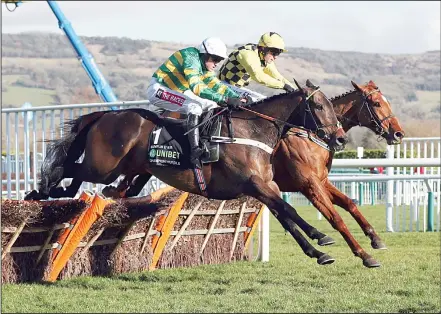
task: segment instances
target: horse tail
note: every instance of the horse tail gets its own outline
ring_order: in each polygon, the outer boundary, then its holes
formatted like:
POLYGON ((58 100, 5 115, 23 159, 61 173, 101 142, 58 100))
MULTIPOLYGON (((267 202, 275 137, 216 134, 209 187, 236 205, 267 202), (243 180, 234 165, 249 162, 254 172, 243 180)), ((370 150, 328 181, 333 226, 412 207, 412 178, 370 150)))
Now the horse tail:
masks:
POLYGON ((39 182, 39 188, 48 192, 49 188, 59 183, 57 182, 62 179, 63 168, 65 164, 73 163, 80 158, 85 148, 87 134, 96 121, 109 111, 100 111, 80 116, 79 118, 65 122, 63 126, 65 135, 63 138, 45 141, 49 143, 47 147, 45 158, 41 167, 41 178, 39 182))

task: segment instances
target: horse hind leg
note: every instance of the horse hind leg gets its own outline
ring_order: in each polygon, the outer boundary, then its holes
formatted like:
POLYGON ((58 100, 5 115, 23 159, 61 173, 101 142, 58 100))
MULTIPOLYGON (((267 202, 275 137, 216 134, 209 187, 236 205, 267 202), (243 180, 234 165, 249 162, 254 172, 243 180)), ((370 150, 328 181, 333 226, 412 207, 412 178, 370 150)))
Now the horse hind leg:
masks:
POLYGON ((85 173, 81 163, 72 163, 61 167, 56 167, 49 173, 46 172, 42 174, 42 178, 40 182, 40 193, 45 193, 46 197, 57 198, 67 197, 72 198, 76 195, 81 185, 84 180, 80 179, 77 174, 85 173), (70 185, 65 188, 58 186, 64 178, 72 178, 70 185))
MULTIPOLYGON (((36 200, 47 199, 53 195, 63 194, 59 189, 63 188, 57 188, 60 182, 65 178, 74 177, 77 170, 79 164, 75 163, 71 158, 67 158, 62 165, 50 159, 46 160, 42 167, 41 172, 41 178, 38 185, 38 191, 34 190, 27 194, 24 199, 27 200, 36 200), (52 192, 55 190, 56 192, 52 192)), ((64 197, 63 195, 58 197, 64 197)))
POLYGON ((83 181, 74 178, 71 183, 66 189, 62 187, 58 187, 59 183, 65 178, 64 173, 64 167, 57 167, 49 174, 45 174, 40 181, 39 187, 38 191, 34 190, 29 193, 25 196, 24 200, 41 200, 50 198, 57 198, 68 197, 73 198, 78 191, 83 181))
POLYGON ((361 213, 358 209, 355 203, 348 197, 328 181, 326 181, 325 186, 329 193, 332 203, 336 205, 341 207, 351 214, 351 216, 355 219, 366 236, 370 238, 372 248, 376 249, 383 250, 387 249, 386 245, 381 239, 367 220, 361 213))
POLYGON ((49 198, 51 189, 55 188, 61 181, 64 177, 64 167, 56 167, 50 171, 45 171, 41 173, 41 178, 38 186, 38 190, 33 190, 27 194, 24 198, 24 200, 44 200, 49 198))
POLYGON ((276 192, 258 176, 252 176, 249 181, 249 184, 247 188, 246 194, 257 199, 267 206, 269 209, 286 230, 288 230, 306 255, 311 258, 316 258, 318 264, 322 265, 334 263, 335 259, 325 253, 321 252, 314 248, 300 232, 295 222, 288 213, 289 209, 296 213, 294 208, 280 198, 280 193, 276 192))
POLYGON ((52 198, 59 198, 66 197, 71 198, 75 197, 83 181, 75 178, 71 181, 70 185, 65 188, 61 187, 54 187, 50 189, 49 196, 52 198))
POLYGON ((77 193, 83 181, 78 178, 75 174, 83 172, 82 168, 82 164, 74 163, 65 168, 63 167, 58 167, 53 170, 50 177, 47 181, 50 182, 47 187, 49 190, 48 194, 52 198, 59 198, 66 197, 73 198, 77 193), (69 186, 65 188, 57 186, 65 178, 73 178, 69 186))
POLYGON ((354 255, 362 259, 363 265, 369 268, 378 267, 382 265, 379 263, 365 251, 355 239, 348 229, 346 225, 339 214, 334 208, 330 199, 324 187, 315 179, 311 179, 309 182, 309 187, 308 189, 309 193, 305 194, 314 206, 319 210, 332 226, 336 230, 340 232, 340 233, 347 243, 354 255))
MULTIPOLYGON (((299 226, 311 240, 315 240, 316 239, 318 240, 317 244, 320 246, 324 246, 331 245, 335 243, 335 240, 329 236, 321 232, 316 228, 309 224, 299 216, 298 216, 300 220, 301 224, 301 226, 299 223, 299 226)), ((273 181, 268 184, 273 190, 274 191, 280 195, 280 191, 278 185, 273 181)), ((291 219, 296 219, 296 217, 291 217, 291 219)), ((289 211, 288 214, 291 215, 291 211, 289 211)))

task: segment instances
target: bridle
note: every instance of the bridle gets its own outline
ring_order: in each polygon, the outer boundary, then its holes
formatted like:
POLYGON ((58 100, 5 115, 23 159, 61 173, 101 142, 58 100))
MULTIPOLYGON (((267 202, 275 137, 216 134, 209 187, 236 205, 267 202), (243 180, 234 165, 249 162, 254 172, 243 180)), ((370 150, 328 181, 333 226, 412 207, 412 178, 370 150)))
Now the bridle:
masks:
MULTIPOLYGON (((305 105, 304 118, 304 126, 306 122, 306 116, 307 112, 309 112, 315 125, 316 129, 314 130, 308 130, 316 135, 320 138, 326 141, 330 139, 330 134, 326 133, 325 129, 334 126, 338 129, 342 128, 342 124, 338 120, 336 123, 325 125, 317 122, 312 112, 309 100, 314 94, 320 90, 320 88, 318 88, 308 96, 304 91, 303 94, 304 97, 302 101, 305 105)), ((260 117, 269 121, 280 123, 287 127, 292 128, 307 129, 304 127, 295 125, 264 114, 251 110, 245 107, 239 107, 243 110, 251 112, 260 117)))
POLYGON ((331 135, 324 130, 327 128, 332 127, 336 127, 337 129, 333 134, 335 134, 338 130, 339 129, 342 128, 342 124, 337 119, 337 123, 335 123, 324 125, 320 123, 320 125, 318 124, 312 111, 310 105, 309 100, 314 94, 320 90, 320 88, 318 88, 308 96, 305 98, 304 102, 306 107, 304 113, 303 121, 303 125, 306 125, 306 117, 308 112, 312 118, 313 121, 315 126, 315 130, 310 130, 321 139, 327 141, 331 140, 330 139, 331 135))
MULTIPOLYGON (((362 102, 360 108, 357 113, 357 120, 359 121, 355 121, 348 117, 344 116, 344 114, 340 115, 341 119, 347 120, 348 121, 355 125, 362 126, 360 116, 360 115, 365 105, 369 114, 370 123, 374 126, 374 131, 377 136, 378 134, 380 141, 385 135, 389 135, 389 132, 385 130, 387 128, 383 127, 383 122, 391 119, 395 115, 391 114, 381 119, 380 119, 378 115, 371 105, 369 105, 369 101, 368 96, 381 91, 377 88, 372 91, 366 94, 363 91, 362 96, 362 102)), ((347 105, 346 103, 342 111, 344 112, 347 105)))

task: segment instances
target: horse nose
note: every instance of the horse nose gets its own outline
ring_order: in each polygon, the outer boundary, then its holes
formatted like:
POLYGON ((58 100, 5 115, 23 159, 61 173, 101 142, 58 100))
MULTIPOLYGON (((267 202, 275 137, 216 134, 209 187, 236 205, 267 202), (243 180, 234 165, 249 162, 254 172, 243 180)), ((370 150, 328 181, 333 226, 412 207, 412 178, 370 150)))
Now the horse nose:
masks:
POLYGON ((398 131, 394 133, 394 139, 400 141, 401 141, 404 136, 404 133, 400 131, 398 131))
POLYGON ((345 145, 348 141, 348 137, 347 135, 342 128, 339 128, 336 133, 335 136, 335 140, 337 145, 341 146, 345 145))
POLYGON ((345 136, 341 136, 336 138, 336 143, 338 146, 342 146, 346 144, 348 141, 347 137, 345 136))

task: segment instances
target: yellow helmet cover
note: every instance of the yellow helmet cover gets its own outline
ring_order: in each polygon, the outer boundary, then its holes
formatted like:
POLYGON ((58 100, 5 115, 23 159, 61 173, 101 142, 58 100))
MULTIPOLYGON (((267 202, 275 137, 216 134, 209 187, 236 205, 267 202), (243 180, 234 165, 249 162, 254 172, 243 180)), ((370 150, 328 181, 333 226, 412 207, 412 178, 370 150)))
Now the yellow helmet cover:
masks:
POLYGON ((271 48, 276 48, 282 50, 282 52, 287 52, 287 50, 285 50, 285 44, 283 39, 278 33, 274 32, 267 32, 261 36, 259 42, 258 41, 258 46, 266 47, 271 48))

